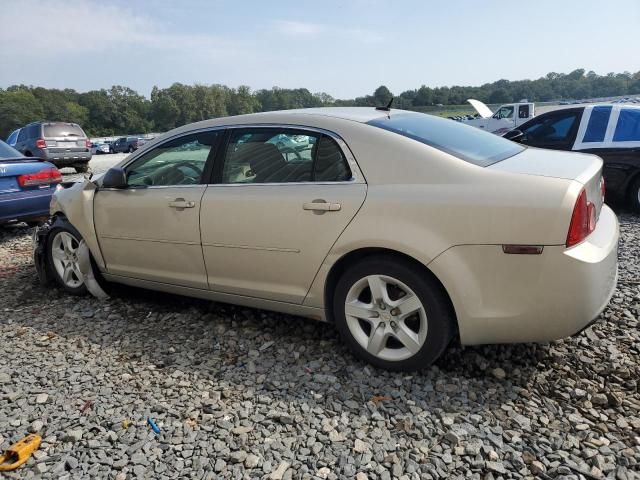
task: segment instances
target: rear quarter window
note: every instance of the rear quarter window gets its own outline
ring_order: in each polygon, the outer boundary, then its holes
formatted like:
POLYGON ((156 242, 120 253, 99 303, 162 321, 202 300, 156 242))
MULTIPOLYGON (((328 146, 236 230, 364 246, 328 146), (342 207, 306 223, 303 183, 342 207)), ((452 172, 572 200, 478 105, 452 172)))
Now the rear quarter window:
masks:
POLYGON ((620 110, 617 124, 615 128, 613 139, 614 142, 640 141, 640 109, 623 109, 620 110))
POLYGON ((452 155, 465 161, 483 167, 488 166, 520 153, 524 147, 501 137, 461 123, 425 114, 409 112, 401 112, 370 120, 367 124, 390 131, 415 140, 452 155))

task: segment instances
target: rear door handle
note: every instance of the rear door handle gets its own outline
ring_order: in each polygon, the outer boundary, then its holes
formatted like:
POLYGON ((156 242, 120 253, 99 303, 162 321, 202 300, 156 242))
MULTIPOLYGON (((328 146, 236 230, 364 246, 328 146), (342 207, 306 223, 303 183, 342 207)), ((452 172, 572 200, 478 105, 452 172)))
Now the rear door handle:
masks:
POLYGON ((324 212, 329 211, 337 211, 341 210, 341 204, 337 203, 319 202, 309 202, 303 204, 303 210, 320 211, 324 212))
POLYGON ((185 208, 194 208, 195 206, 195 202, 191 201, 184 201, 186 200, 182 198, 178 198, 173 201, 169 201, 168 205, 172 208, 177 208, 175 209, 181 210, 185 208))

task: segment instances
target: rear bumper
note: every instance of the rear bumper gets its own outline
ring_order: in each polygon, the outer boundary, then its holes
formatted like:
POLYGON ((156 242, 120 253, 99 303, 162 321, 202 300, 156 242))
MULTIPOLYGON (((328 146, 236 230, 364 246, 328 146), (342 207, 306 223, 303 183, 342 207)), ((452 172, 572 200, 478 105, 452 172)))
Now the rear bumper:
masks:
POLYGON ((91 152, 46 152, 45 159, 50 162, 55 164, 58 167, 71 166, 85 163, 89 162, 92 156, 91 152))
POLYGON ((8 193, 0 195, 0 223, 4 223, 16 220, 27 220, 41 218, 45 218, 49 216, 49 206, 53 192, 55 191, 54 186, 46 189, 27 191, 21 191, 13 193, 8 193))
POLYGON ((597 318, 608 303, 616 287, 617 271, 617 249, 619 234, 618 220, 612 210, 604 205, 596 229, 583 243, 568 249, 563 246, 545 246, 542 255, 506 255, 499 245, 459 246, 449 249, 428 266, 440 279, 449 293, 457 314, 461 343, 470 344, 533 342, 544 342, 573 335, 581 331, 597 318))

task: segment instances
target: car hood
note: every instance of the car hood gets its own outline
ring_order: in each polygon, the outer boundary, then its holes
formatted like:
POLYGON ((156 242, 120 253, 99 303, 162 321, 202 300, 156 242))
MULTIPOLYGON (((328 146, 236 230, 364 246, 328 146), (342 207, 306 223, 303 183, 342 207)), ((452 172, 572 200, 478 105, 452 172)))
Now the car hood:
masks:
POLYGON ((493 113, 489 107, 481 101, 473 99, 466 100, 470 103, 482 118, 487 118, 492 117, 493 113))

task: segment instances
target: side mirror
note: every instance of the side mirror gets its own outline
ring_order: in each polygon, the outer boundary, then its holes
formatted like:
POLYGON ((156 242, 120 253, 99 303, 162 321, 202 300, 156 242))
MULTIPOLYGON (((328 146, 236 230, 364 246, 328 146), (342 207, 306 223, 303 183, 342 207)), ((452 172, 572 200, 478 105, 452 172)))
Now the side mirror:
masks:
POLYGON ((117 167, 111 167, 105 174, 102 180, 102 188, 108 188, 123 189, 128 187, 127 182, 126 173, 123 168, 117 167))
POLYGON ((515 129, 506 133, 503 137, 504 138, 517 142, 518 142, 524 137, 524 133, 521 130, 515 129))

